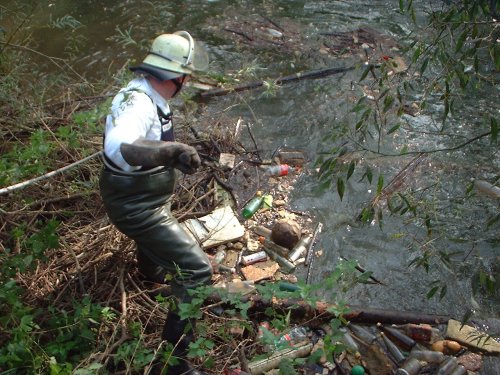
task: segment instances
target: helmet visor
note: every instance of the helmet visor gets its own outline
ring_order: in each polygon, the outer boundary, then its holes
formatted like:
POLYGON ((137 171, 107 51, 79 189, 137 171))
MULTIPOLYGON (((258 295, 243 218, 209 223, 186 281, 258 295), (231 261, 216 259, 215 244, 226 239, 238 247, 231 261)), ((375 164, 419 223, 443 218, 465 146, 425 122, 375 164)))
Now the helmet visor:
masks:
POLYGON ((207 51, 205 47, 202 43, 198 41, 194 41, 194 44, 191 56, 188 59, 187 63, 187 67, 188 67, 195 71, 203 71, 207 70, 209 64, 209 60, 207 51))

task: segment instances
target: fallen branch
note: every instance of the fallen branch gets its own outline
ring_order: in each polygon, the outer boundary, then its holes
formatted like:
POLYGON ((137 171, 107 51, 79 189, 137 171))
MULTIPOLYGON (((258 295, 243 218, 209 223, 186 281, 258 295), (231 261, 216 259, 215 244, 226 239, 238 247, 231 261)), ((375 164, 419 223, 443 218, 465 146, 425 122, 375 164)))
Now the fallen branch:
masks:
MULTIPOLYGON (((347 306, 350 311, 341 316, 345 319, 354 322, 371 323, 400 324, 413 323, 418 324, 422 323, 433 324, 438 324, 447 323, 450 317, 446 315, 429 314, 418 312, 384 309, 368 308, 356 306, 347 306)), ((267 308, 271 308, 276 311, 290 312, 290 315, 295 319, 302 319, 306 318, 311 320, 318 319, 327 321, 339 317, 331 311, 339 310, 336 305, 325 302, 319 302, 313 307, 301 300, 289 300, 285 299, 269 301, 264 299, 258 295, 254 295, 249 298, 252 305, 249 311, 252 313, 264 312, 267 308)))
MULTIPOLYGON (((278 85, 292 82, 304 79, 313 79, 322 78, 330 75, 342 73, 355 69, 351 65, 351 67, 333 68, 329 68, 325 69, 293 74, 288 76, 278 78, 274 80, 274 83, 278 85)), ((217 88, 209 90, 200 94, 202 98, 225 95, 229 93, 238 92, 252 89, 264 86, 265 81, 260 81, 251 83, 239 85, 233 88, 228 89, 224 88, 217 88)))
POLYGON ((36 183, 40 181, 51 177, 60 173, 62 173, 76 166, 84 163, 92 159, 101 155, 101 151, 99 151, 85 158, 80 160, 61 168, 54 171, 49 172, 41 176, 39 176, 30 180, 26 181, 4 188, 0 189, 0 195, 2 195, 31 185, 36 183))

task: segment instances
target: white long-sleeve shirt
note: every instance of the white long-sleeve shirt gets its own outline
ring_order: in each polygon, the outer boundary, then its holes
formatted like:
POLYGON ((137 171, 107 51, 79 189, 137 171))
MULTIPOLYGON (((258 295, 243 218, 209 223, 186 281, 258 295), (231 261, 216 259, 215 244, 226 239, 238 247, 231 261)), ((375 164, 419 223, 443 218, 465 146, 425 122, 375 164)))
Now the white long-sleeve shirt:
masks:
MULTIPOLYGON (((132 143, 136 140, 141 137, 152 140, 161 140, 162 126, 158 117, 157 106, 166 114, 170 112, 169 106, 166 100, 156 91, 152 87, 147 79, 143 77, 139 77, 129 82, 127 86, 119 91, 112 101, 111 111, 106 120, 104 143, 104 153, 114 164, 126 172, 131 172, 140 169, 140 166, 131 166, 124 159, 120 151, 120 147, 121 143, 132 143)), ((165 131, 173 125, 171 121, 163 126, 165 131)))

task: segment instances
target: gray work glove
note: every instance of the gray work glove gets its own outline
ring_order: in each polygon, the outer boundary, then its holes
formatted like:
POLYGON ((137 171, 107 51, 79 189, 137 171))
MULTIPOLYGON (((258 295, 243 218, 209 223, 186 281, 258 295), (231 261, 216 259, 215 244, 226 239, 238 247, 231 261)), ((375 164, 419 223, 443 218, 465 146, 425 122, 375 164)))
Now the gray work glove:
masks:
POLYGON ((177 142, 169 142, 150 140, 140 138, 131 144, 123 143, 120 146, 120 150, 125 161, 132 166, 141 166, 146 168, 150 168, 158 166, 164 166, 176 168, 182 172, 188 174, 193 174, 201 164, 200 158, 196 150, 191 146, 177 142))

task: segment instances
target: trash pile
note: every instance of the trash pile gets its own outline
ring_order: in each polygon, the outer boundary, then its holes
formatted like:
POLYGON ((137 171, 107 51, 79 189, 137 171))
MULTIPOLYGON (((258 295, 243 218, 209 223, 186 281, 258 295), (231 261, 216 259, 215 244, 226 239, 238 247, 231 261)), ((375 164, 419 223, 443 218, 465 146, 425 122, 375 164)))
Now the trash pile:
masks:
MULTIPOLYGON (((427 324, 418 324, 408 323, 400 325, 377 324, 373 326, 349 323, 335 330, 328 324, 313 328, 298 326, 275 341, 271 348, 267 345, 270 355, 266 358, 250 362, 247 366, 247 372, 239 369, 228 370, 227 375, 246 374, 279 374, 278 368, 282 359, 290 359, 310 356, 313 352, 318 352, 317 363, 298 365, 303 374, 319 374, 360 375, 367 374, 382 375, 386 374, 407 375, 427 374, 446 375, 471 375, 482 368, 483 353, 499 355, 500 343, 471 327, 451 319, 444 327, 427 324), (330 361, 321 353, 326 344, 324 337, 328 337, 328 344, 338 346, 337 355, 330 361)), ((261 339, 269 328, 269 323, 263 322, 260 326, 257 340, 261 339)))
MULTIPOLYGON (((451 319, 432 321, 432 315, 429 323, 403 318, 393 321, 375 322, 371 319, 354 323, 348 320, 339 326, 340 320, 309 319, 306 325, 297 325, 284 334, 270 325, 269 321, 254 322, 256 332, 253 338, 258 355, 251 361, 225 367, 225 375, 250 374, 278 374, 284 371, 279 369, 284 360, 306 358, 300 364, 294 363, 295 370, 302 374, 371 375, 395 374, 400 375, 432 374, 443 375, 473 374, 482 368, 484 354, 500 354, 500 344, 492 338, 472 327, 451 319), (333 348, 334 356, 324 355, 333 348)), ((228 292, 249 296, 253 294, 256 284, 268 280, 279 281, 280 290, 296 291, 299 287, 294 273, 298 265, 304 264, 309 267, 306 280, 307 285, 311 268, 311 264, 322 251, 315 251, 314 246, 322 227, 306 214, 293 212, 286 208, 287 194, 302 171, 305 159, 300 152, 279 153, 275 164, 260 167, 268 183, 244 204, 237 213, 229 206, 218 209, 204 217, 183 222, 186 230, 198 240, 210 255, 215 270, 214 287, 224 288, 228 292)), ((232 159, 227 155, 221 155, 225 164, 232 159)))
MULTIPOLYGON (((286 208, 288 194, 293 188, 293 184, 300 174, 306 157, 299 151, 285 151, 279 153, 275 164, 264 165, 260 168, 266 183, 262 190, 257 191, 237 212, 228 204, 203 217, 184 221, 182 224, 188 233, 198 241, 210 256, 215 272, 214 285, 230 282, 244 281, 247 286, 265 280, 283 280, 297 282, 293 272, 299 264, 306 263, 312 259, 314 240, 322 226, 319 222, 312 229, 312 221, 306 213, 295 213, 286 208)), ((229 158, 227 154, 221 154, 221 164, 228 163, 229 158)))

